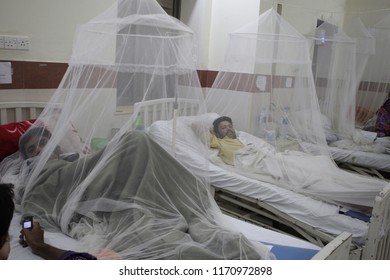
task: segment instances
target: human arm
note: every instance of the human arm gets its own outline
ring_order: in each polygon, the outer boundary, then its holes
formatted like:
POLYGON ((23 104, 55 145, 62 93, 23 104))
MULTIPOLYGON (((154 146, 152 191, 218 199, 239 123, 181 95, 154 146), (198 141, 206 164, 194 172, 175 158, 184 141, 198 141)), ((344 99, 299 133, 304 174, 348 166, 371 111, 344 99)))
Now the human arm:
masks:
POLYGON ((203 125, 199 123, 193 123, 192 122, 191 127, 194 132, 202 142, 208 145, 210 145, 211 139, 214 133, 212 130, 203 125))
POLYGON ((96 259, 95 257, 87 253, 81 253, 68 250, 64 250, 50 245, 44 242, 44 232, 41 228, 39 222, 34 222, 33 228, 29 229, 21 229, 20 244, 24 247, 29 246, 33 253, 45 259, 52 260, 71 260, 84 259, 82 260, 96 259))

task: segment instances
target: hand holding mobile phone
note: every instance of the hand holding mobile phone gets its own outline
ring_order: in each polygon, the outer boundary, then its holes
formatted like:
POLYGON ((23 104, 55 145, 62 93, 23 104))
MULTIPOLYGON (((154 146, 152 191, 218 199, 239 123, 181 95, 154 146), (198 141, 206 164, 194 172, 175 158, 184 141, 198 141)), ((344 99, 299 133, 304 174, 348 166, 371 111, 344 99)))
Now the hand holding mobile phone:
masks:
POLYGON ((29 217, 25 217, 23 221, 23 228, 25 229, 29 229, 31 230, 33 226, 33 217, 31 216, 27 216, 29 217))

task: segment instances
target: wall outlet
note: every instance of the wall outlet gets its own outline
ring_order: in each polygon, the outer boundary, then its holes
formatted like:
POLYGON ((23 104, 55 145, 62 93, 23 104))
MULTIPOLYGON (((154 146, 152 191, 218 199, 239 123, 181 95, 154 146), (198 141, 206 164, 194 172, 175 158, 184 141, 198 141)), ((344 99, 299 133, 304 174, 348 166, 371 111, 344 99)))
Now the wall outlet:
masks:
POLYGON ((30 46, 30 41, 29 37, 25 36, 21 37, 17 37, 17 49, 22 50, 29 50, 30 46))
POLYGON ((17 39, 16 37, 8 36, 4 36, 4 48, 7 49, 16 49, 17 47, 17 39))
POLYGON ((0 38, 0 49, 22 50, 29 50, 30 46, 30 41, 29 37, 25 36, 15 36, 5 35, 1 35, 0 38))

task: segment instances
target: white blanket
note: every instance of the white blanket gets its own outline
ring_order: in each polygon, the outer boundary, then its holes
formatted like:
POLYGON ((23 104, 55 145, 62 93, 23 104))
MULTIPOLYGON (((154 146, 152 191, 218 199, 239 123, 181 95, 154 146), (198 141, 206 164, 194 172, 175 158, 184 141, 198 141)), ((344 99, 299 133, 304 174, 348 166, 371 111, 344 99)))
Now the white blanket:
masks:
POLYGON ((273 147, 263 140, 244 132, 239 132, 238 139, 247 146, 235 153, 235 167, 227 165, 213 155, 212 160, 217 165, 250 178, 271 183, 275 185, 320 198, 324 200, 346 205, 351 205, 356 208, 373 206, 375 196, 389 183, 375 178, 366 177, 348 172, 340 169, 334 164, 332 160, 325 156, 313 156, 303 152, 295 151, 277 152, 273 147))
POLYGON ((342 149, 354 151, 368 152, 378 154, 389 154, 390 142, 390 137, 386 137, 378 138, 376 137, 376 133, 357 129, 356 128, 355 133, 351 139, 342 139, 334 141, 329 144, 332 147, 336 147, 342 149))

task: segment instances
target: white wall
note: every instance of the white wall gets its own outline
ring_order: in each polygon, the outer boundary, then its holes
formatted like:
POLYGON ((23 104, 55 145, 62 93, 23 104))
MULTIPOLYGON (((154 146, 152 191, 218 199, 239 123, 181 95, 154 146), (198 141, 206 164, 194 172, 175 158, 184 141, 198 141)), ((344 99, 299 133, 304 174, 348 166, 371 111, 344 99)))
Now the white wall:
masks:
POLYGON ((213 0, 212 11, 212 16, 210 28, 210 35, 209 54, 210 52, 208 67, 209 70, 219 70, 223 62, 224 58, 225 48, 228 37, 228 33, 236 30, 244 25, 257 19, 259 14, 260 2, 259 0, 213 0))
POLYGON ((319 0, 286 0, 282 1, 274 0, 261 0, 261 13, 271 8, 277 9, 277 3, 282 3, 282 17, 286 20, 298 31, 302 34, 307 34, 316 29, 317 19, 329 20, 331 18, 333 23, 339 24, 343 24, 344 13, 347 0, 325 0, 327 1, 319 0))
MULTIPOLYGON (((199 39, 199 69, 218 70, 222 62, 228 33, 255 19, 260 13, 272 7, 276 7, 277 2, 283 2, 282 14, 284 18, 300 32, 304 34, 309 32, 315 28, 316 18, 327 18, 331 16, 340 20, 344 16, 344 12, 351 13, 358 11, 364 11, 364 20, 366 24, 378 21, 381 13, 370 13, 371 10, 390 8, 390 0, 285 0, 281 1, 273 0, 182 0, 182 21, 193 29, 199 39)), ((0 0, 0 34, 29 36, 31 41, 30 51, 0 50, 0 60, 15 60, 61 62, 68 62, 71 53, 74 33, 77 26, 88 21, 116 2, 115 0, 0 0)))
POLYGON ((199 62, 198 69, 207 69, 208 67, 209 50, 208 46, 210 41, 210 29, 211 24, 212 0, 182 0, 181 11, 181 20, 186 24, 193 30, 197 37, 198 43, 198 54, 199 62))
POLYGON ((36 61, 59 62, 67 62, 71 54, 74 34, 77 26, 88 21, 96 16, 113 4, 116 0, 21 0, 0 0, 0 35, 11 35, 28 36, 30 39, 30 51, 12 50, 0 50, 0 60, 19 60, 36 61))
POLYGON ((374 25, 390 13, 390 0, 347 0, 346 11, 346 20, 353 16, 359 16, 364 24, 368 27, 370 27, 374 25))
POLYGON ((343 21, 345 5, 346 0, 283 0, 285 1, 270 0, 182 0, 181 20, 191 28, 198 35, 199 43, 199 69, 219 70, 223 63, 225 48, 229 33, 236 30, 244 25, 253 21, 263 12, 271 8, 277 8, 277 3, 282 2, 282 14, 284 18, 302 34, 308 33, 315 29, 317 18, 327 19, 332 16, 340 25, 343 21))
POLYGON ((196 34, 198 38, 199 58, 199 69, 219 70, 222 62, 228 33, 237 29, 249 21, 257 19, 260 4, 260 0, 182 0, 181 15, 181 20, 191 28, 196 34))

